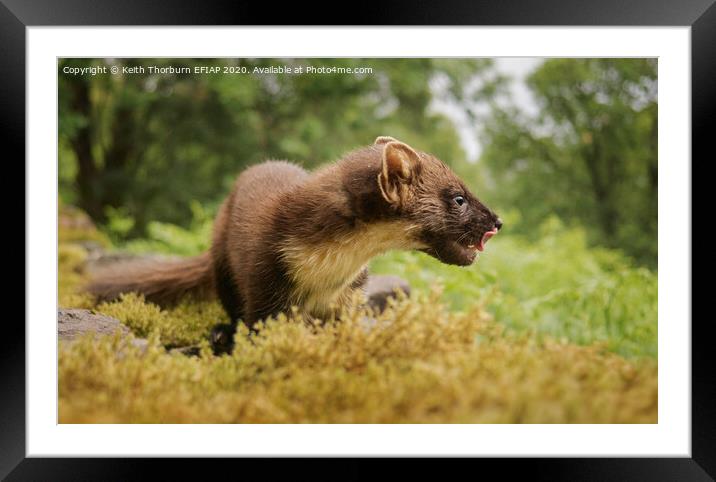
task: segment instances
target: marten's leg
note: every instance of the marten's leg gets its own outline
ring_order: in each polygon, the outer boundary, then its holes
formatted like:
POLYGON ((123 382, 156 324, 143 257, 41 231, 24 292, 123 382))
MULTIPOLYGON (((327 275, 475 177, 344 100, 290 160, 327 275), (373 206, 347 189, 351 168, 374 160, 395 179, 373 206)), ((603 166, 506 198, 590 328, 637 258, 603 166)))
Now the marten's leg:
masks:
POLYGON ((244 300, 239 291, 235 281, 231 273, 229 264, 224 256, 217 256, 214 261, 214 270, 216 290, 223 307, 229 316, 230 322, 216 325, 213 329, 210 337, 212 348, 215 354, 229 353, 233 350, 234 342, 234 336, 237 324, 243 315, 244 300))
POLYGON ((253 332, 257 322, 271 317, 275 318, 279 313, 290 313, 291 305, 291 281, 282 264, 274 259, 272 252, 268 250, 259 258, 267 260, 256 265, 250 275, 251 282, 247 284, 245 294, 245 310, 242 322, 253 332))

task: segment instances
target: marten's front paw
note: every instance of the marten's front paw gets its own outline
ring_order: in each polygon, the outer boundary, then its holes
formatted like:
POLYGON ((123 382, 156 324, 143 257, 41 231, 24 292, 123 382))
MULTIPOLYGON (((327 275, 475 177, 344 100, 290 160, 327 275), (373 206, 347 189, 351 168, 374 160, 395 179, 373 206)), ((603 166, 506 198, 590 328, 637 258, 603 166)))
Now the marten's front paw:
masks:
POLYGON ((229 354, 233 351, 234 345, 234 337, 236 330, 236 325, 230 324, 217 324, 213 328, 210 335, 210 342, 215 355, 229 354))

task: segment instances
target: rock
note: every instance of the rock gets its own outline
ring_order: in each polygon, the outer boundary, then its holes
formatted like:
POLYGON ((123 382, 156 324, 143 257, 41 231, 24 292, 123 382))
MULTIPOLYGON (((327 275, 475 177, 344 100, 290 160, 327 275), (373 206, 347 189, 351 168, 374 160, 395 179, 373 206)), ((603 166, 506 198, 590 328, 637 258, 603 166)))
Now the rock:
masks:
POLYGON ((387 275, 370 275, 365 286, 365 290, 368 301, 368 305, 380 312, 384 311, 387 305, 388 298, 395 297, 398 291, 403 291, 406 295, 410 295, 410 287, 407 281, 397 276, 387 275))
MULTIPOLYGON (((70 344, 77 339, 89 333, 93 333, 95 338, 103 336, 113 336, 118 330, 121 334, 124 342, 128 343, 135 347, 139 348, 141 354, 145 353, 148 348, 148 340, 134 337, 126 326, 122 325, 120 321, 111 317, 94 313, 89 310, 83 309, 64 309, 60 308, 58 311, 58 340, 66 344, 70 344)), ((118 356, 123 356, 125 351, 121 348, 118 352, 118 356)))
POLYGON ((89 310, 83 309, 64 309, 60 308, 58 311, 58 339, 61 341, 72 341, 88 333, 92 332, 99 336, 113 335, 118 329, 125 336, 130 336, 130 330, 115 318, 93 313, 89 310))
POLYGON ((131 343, 134 347, 139 348, 141 353, 145 353, 149 346, 149 343, 147 339, 134 337, 131 339, 131 343))

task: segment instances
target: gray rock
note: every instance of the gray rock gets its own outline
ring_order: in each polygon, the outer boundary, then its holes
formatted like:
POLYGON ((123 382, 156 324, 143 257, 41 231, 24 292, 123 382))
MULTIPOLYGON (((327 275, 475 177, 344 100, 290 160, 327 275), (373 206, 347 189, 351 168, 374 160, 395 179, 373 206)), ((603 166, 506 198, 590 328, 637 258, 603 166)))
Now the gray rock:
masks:
MULTIPOLYGON (((64 345, 68 346, 77 339, 87 334, 93 334, 95 338, 103 336, 111 336, 119 331, 123 339, 123 346, 131 345, 139 349, 140 353, 144 354, 148 348, 148 340, 134 337, 129 329, 116 319, 105 315, 97 314, 85 309, 64 309, 60 308, 58 311, 58 340, 64 345)), ((124 356, 125 348, 119 348, 117 356, 124 356)))
POLYGON ((60 341, 72 341, 88 333, 93 333, 97 336, 113 335, 116 331, 120 331, 124 336, 130 336, 130 330, 117 319, 103 315, 94 313, 89 310, 83 309, 66 309, 60 308, 58 311, 58 337, 60 341))
POLYGON ((141 353, 145 353, 149 346, 149 343, 147 339, 141 338, 132 338, 131 340, 131 344, 135 347, 140 349, 141 353))
POLYGON ((410 287, 407 281, 397 276, 387 275, 370 275, 365 286, 365 290, 368 301, 368 305, 380 312, 385 310, 389 298, 394 297, 400 291, 410 296, 410 287))

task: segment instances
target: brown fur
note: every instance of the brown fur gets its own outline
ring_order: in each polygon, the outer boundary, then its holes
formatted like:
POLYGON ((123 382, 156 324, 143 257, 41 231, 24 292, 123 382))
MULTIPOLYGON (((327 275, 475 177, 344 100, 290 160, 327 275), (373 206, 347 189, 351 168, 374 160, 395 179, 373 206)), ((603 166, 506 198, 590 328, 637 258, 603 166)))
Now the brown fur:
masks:
POLYGON ((207 252, 199 256, 183 260, 162 262, 150 261, 141 261, 107 267, 95 273, 89 291, 93 293, 98 301, 107 301, 115 299, 122 293, 131 292, 143 293, 147 300, 162 305, 172 304, 184 297, 190 296, 201 299, 209 297, 213 290, 213 278, 210 266, 210 258, 207 252))
POLYGON ((349 153, 342 159, 311 174, 290 162, 270 161, 249 168, 239 176, 230 195, 223 203, 215 221, 212 246, 209 253, 180 263, 151 266, 98 277, 89 288, 103 300, 127 291, 143 292, 150 300, 162 303, 172 302, 189 293, 199 294, 215 291, 233 321, 241 319, 250 327, 259 320, 297 306, 304 315, 325 319, 350 302, 365 281, 367 263, 374 256, 391 249, 420 249, 447 263, 467 265, 474 260, 474 253, 465 247, 499 225, 496 215, 480 203, 446 165, 434 157, 389 137, 379 137, 374 144, 349 153), (454 201, 456 195, 465 196, 467 207, 458 207, 454 201))

